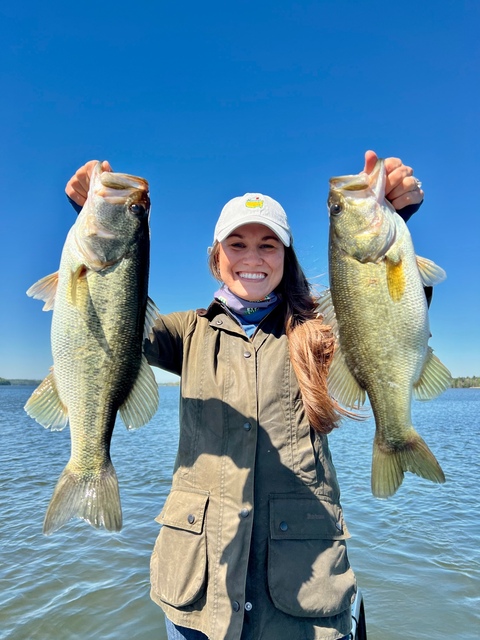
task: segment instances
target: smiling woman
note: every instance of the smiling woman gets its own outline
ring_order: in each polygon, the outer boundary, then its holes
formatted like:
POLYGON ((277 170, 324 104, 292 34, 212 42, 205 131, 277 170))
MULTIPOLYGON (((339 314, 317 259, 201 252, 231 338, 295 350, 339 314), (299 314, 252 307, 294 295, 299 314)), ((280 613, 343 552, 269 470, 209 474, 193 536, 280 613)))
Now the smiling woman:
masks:
POLYGON ((240 227, 233 232, 222 242, 218 244, 218 268, 221 279, 232 293, 248 301, 261 301, 279 285, 283 276, 284 252, 284 246, 278 237, 267 227, 262 224, 252 223, 240 227))

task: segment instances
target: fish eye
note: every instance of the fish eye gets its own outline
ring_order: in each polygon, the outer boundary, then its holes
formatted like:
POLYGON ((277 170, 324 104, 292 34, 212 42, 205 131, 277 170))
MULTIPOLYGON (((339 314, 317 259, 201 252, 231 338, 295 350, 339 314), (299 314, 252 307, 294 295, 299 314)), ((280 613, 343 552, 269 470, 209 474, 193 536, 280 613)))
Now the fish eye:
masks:
POLYGON ((135 215, 141 217, 145 215, 147 211, 145 206, 139 203, 132 203, 129 207, 130 211, 135 215))
POLYGON ((338 215, 342 212, 343 208, 342 205, 337 202, 334 203, 329 206, 329 213, 334 216, 338 215))

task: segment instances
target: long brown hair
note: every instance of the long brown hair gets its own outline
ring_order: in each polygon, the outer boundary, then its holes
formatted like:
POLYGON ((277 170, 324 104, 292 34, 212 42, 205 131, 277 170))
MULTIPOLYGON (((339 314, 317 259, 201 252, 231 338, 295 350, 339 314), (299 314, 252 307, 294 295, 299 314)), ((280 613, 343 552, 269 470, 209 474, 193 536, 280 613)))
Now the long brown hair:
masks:
MULTIPOLYGON (((323 323, 323 317, 317 312, 318 300, 300 265, 292 245, 285 248, 284 269, 283 278, 276 291, 281 295, 285 305, 285 329, 289 345, 290 358, 298 381, 306 413, 312 427, 321 434, 327 434, 337 426, 342 416, 347 414, 328 393, 327 377, 335 346, 335 341, 331 328, 323 323)), ((215 241, 209 256, 209 268, 214 278, 221 281, 218 263, 219 243, 215 241)))

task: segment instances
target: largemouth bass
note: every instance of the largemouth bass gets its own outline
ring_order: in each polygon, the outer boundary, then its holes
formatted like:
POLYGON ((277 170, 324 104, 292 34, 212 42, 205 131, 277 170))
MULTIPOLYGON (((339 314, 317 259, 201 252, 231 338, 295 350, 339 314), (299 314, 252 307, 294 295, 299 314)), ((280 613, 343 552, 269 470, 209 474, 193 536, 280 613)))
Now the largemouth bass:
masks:
POLYGON ((445 272, 431 261, 415 255, 411 237, 405 223, 385 198, 385 172, 383 161, 379 160, 373 172, 331 178, 328 202, 330 222, 329 255, 330 289, 321 300, 320 310, 337 337, 337 349, 333 358, 328 380, 330 394, 347 407, 359 408, 368 395, 376 423, 373 451, 371 483, 373 495, 383 498, 393 495, 403 481, 404 473, 408 471, 438 483, 445 482, 444 473, 431 451, 412 425, 411 412, 412 395, 423 400, 434 398, 450 386, 451 374, 434 354, 428 344, 430 334, 427 303, 423 287, 437 284, 445 278, 445 272))
POLYGON ((71 437, 71 457, 58 481, 45 516, 44 534, 52 534, 75 515, 95 526, 118 532, 123 524, 117 477, 110 458, 110 442, 118 410, 127 428, 135 428, 147 423, 155 413, 158 405, 158 388, 152 371, 143 354, 143 341, 153 325, 156 310, 147 293, 149 266, 149 202, 148 184, 144 179, 120 173, 103 172, 99 162, 92 173, 87 201, 69 232, 63 249, 59 271, 40 280, 27 291, 28 295, 45 301, 44 310, 53 309, 51 336, 53 367, 51 372, 35 391, 25 405, 26 412, 46 428, 60 430, 70 423, 71 437))

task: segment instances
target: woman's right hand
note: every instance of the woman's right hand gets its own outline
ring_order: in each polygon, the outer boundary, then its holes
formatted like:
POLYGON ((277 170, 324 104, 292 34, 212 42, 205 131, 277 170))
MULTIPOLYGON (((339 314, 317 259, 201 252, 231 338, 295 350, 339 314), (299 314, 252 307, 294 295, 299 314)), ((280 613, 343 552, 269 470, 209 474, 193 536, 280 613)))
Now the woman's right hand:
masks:
MULTIPOLYGON (((67 196, 77 204, 83 206, 87 198, 90 184, 90 177, 94 168, 98 162, 97 160, 91 160, 77 170, 67 183, 65 190, 67 196)), ((108 161, 102 161, 102 169, 105 171, 113 171, 108 161)))

